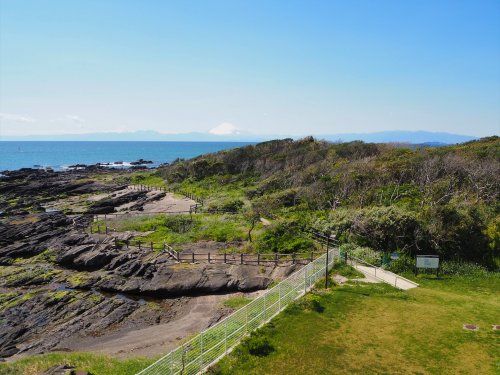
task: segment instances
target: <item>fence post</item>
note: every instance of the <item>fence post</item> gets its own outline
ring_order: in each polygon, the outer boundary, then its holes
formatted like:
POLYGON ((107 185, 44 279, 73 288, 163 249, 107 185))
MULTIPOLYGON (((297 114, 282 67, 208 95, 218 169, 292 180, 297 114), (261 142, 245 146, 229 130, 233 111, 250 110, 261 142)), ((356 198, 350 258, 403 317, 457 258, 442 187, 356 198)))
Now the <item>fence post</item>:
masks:
POLYGON ((243 264, 243 259, 244 255, 245 254, 241 253, 240 258, 240 264, 243 264))
POLYGON ((228 253, 224 252, 224 263, 227 263, 227 254, 228 253))
POLYGON ((296 262, 296 253, 293 253, 292 256, 292 261, 294 265, 296 262))
POLYGON ((258 253, 257 256, 257 264, 260 265, 260 253, 258 253))
POLYGON ((278 253, 275 253, 275 265, 279 264, 278 263, 278 253))
POLYGON ((310 261, 313 262, 314 258, 314 254, 312 250, 311 252, 311 256, 310 261))
POLYGON ((227 355, 227 319, 225 319, 224 327, 225 337, 225 343, 224 341, 225 348, 225 352, 227 355))
POLYGON ((281 285, 283 284, 279 283, 278 285, 279 295, 279 310, 277 311, 281 311, 281 285))
POLYGON ((328 287, 328 272, 329 254, 329 246, 330 234, 328 234, 326 245, 326 252, 325 271, 325 289, 329 288, 328 287))
POLYGON ((245 308, 245 330, 248 334, 248 305, 247 305, 243 308, 245 308))
POLYGON ((138 242, 138 247, 140 251, 141 249, 141 242, 138 242))
POLYGON ((192 263, 195 263, 195 254, 193 250, 192 255, 192 263))
POLYGON ((211 261, 210 252, 208 252, 208 263, 212 262, 211 261))
POLYGON ((108 232, 108 228, 106 224, 105 226, 105 233, 107 236, 108 232))
POLYGON ((203 368, 203 330, 200 334, 200 357, 199 370, 201 371, 203 368))
POLYGON ((264 296, 264 321, 268 320, 267 319, 267 293, 265 293, 264 296))
POLYGON ((152 253, 154 250, 153 243, 151 240, 150 245, 152 253))
POLYGON ((304 295, 307 291, 307 270, 308 266, 306 265, 304 268, 304 295))
POLYGON ((115 248, 118 248, 117 239, 118 238, 114 237, 114 244, 115 248))
POLYGON ((128 250, 129 248, 129 241, 127 238, 126 242, 126 246, 128 250))

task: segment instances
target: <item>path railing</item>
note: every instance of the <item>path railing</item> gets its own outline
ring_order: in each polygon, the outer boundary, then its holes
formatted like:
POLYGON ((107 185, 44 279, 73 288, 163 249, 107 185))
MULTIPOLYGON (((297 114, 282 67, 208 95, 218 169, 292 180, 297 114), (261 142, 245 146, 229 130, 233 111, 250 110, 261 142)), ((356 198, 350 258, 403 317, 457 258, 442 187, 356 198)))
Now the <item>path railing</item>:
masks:
POLYGON ((248 334, 266 323, 296 299, 303 295, 320 279, 326 276, 326 268, 331 269, 335 261, 339 259, 338 249, 330 249, 328 255, 328 264, 326 264, 326 253, 305 266, 245 306, 236 311, 215 325, 207 329, 169 353, 139 373, 141 375, 189 375, 201 373, 218 361, 227 354, 248 334))
POLYGON ((419 284, 402 276, 399 275, 369 263, 359 258, 350 255, 346 253, 346 259, 347 263, 365 273, 381 281, 389 284, 399 289, 403 289, 404 290, 419 286, 419 284))
POLYGON ((150 191, 169 192, 176 193, 184 196, 196 202, 200 205, 204 205, 204 199, 190 192, 184 191, 183 189, 167 187, 162 185, 161 187, 141 184, 131 184, 128 186, 132 189, 142 191, 150 191))

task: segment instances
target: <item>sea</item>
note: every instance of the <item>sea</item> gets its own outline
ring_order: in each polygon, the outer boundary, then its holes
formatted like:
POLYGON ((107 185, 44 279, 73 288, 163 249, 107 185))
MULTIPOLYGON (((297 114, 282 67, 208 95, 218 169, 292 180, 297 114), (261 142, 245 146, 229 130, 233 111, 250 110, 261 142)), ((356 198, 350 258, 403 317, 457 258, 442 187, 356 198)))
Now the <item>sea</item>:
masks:
POLYGON ((124 168, 129 167, 130 163, 141 159, 153 161, 147 167, 155 167, 163 163, 168 163, 178 158, 188 159, 200 155, 244 146, 253 143, 247 142, 189 142, 161 141, 157 142, 145 141, 18 141, 0 141, 0 171, 15 170, 22 168, 52 168, 58 171, 66 169, 71 165, 84 164, 109 163, 110 167, 124 168))

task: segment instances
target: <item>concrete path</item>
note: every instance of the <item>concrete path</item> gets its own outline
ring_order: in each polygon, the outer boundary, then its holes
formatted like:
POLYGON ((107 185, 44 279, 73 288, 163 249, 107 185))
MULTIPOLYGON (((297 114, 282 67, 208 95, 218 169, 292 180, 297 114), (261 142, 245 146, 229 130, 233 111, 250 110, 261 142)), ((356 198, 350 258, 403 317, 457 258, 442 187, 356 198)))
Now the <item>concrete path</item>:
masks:
POLYGON ((373 279, 379 280, 383 282, 387 283, 399 289, 406 290, 418 287, 418 284, 400 276, 389 271, 384 270, 380 268, 363 265, 355 262, 353 265, 356 269, 363 273, 367 279, 372 282, 373 279))

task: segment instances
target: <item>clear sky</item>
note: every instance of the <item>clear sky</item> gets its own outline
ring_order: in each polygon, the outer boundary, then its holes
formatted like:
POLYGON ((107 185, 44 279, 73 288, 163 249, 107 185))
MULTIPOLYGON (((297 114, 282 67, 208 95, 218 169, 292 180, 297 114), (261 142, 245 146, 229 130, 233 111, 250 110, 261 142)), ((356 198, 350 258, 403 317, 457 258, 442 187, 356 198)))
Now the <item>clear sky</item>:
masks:
POLYGON ((235 128, 257 134, 318 134, 391 130, 431 130, 482 136, 500 133, 500 1, 420 1, 248 0, 119 1, 103 0, 0 0, 0 132, 4 135, 80 133, 103 131, 129 131, 150 129, 168 133, 199 131, 231 132, 235 128))

